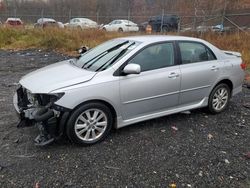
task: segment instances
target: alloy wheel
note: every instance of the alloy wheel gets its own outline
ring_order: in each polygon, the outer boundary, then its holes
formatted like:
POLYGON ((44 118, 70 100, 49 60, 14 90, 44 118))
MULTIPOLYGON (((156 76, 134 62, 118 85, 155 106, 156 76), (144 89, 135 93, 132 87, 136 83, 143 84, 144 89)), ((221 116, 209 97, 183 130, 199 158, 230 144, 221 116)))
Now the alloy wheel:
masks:
POLYGON ((101 137, 104 133, 107 128, 108 122, 106 114, 101 110, 99 109, 89 109, 80 114, 75 122, 74 129, 75 127, 75 132, 78 138, 84 141, 94 141, 101 137))
POLYGON ((217 111, 221 111, 227 104, 229 98, 229 94, 227 89, 223 87, 221 88, 219 88, 215 93, 213 97, 212 102, 213 108, 217 111))

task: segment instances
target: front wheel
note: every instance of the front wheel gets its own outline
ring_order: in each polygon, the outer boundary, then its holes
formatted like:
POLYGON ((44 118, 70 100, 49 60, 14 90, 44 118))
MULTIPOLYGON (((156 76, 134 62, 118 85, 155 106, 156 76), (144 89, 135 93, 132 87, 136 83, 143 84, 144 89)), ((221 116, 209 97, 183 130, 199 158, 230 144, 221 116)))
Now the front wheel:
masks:
POLYGON ((90 103, 81 106, 74 111, 70 117, 67 124, 67 134, 71 141, 78 144, 83 145, 90 145, 99 142, 105 138, 109 133, 113 124, 113 120, 112 115, 108 107, 100 103, 90 103))
POLYGON ((120 28, 119 27, 118 32, 123 32, 123 30, 124 29, 120 28))
POLYGON ((211 113, 216 114, 221 112, 225 110, 229 103, 230 98, 231 96, 231 92, 229 86, 226 84, 219 84, 213 89, 209 97, 208 108, 208 109, 211 113))

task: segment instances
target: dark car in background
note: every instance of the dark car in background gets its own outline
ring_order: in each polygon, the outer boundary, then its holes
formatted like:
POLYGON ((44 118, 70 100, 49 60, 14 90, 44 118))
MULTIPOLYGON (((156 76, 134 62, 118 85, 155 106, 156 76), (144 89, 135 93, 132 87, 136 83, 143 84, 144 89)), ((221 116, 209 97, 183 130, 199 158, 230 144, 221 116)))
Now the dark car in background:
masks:
POLYGON ((151 27, 153 32, 159 32, 164 31, 162 32, 177 31, 178 29, 179 21, 179 17, 175 15, 167 15, 161 16, 163 15, 157 15, 159 16, 154 16, 150 18, 147 25, 145 23, 145 21, 142 25, 141 23, 141 27, 142 31, 144 29, 145 31, 146 27, 145 26, 150 25, 151 27))

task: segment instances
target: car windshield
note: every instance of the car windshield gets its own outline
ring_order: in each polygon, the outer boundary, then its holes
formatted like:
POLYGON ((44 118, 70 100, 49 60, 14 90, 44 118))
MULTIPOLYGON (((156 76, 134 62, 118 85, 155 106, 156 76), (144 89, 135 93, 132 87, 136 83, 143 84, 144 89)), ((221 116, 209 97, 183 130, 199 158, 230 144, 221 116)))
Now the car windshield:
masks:
POLYGON ((74 63, 77 67, 97 72, 98 71, 102 71, 108 68, 113 64, 123 57, 140 44, 139 43, 139 42, 120 39, 114 39, 116 40, 111 40, 100 45, 92 49, 84 54, 74 63))

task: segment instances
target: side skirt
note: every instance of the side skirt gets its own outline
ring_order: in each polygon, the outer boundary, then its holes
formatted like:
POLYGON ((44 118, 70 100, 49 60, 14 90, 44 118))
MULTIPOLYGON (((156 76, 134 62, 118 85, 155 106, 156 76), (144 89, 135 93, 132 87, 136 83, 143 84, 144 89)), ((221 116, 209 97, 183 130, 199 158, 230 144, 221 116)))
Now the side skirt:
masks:
POLYGON ((139 122, 148 120, 153 119, 164 116, 181 112, 198 108, 206 107, 208 104, 208 96, 201 100, 201 101, 197 103, 193 103, 188 105, 175 107, 167 110, 162 111, 147 115, 145 115, 130 119, 126 120, 123 120, 121 116, 117 118, 117 129, 120 128, 127 126, 131 124, 137 123, 139 122))

